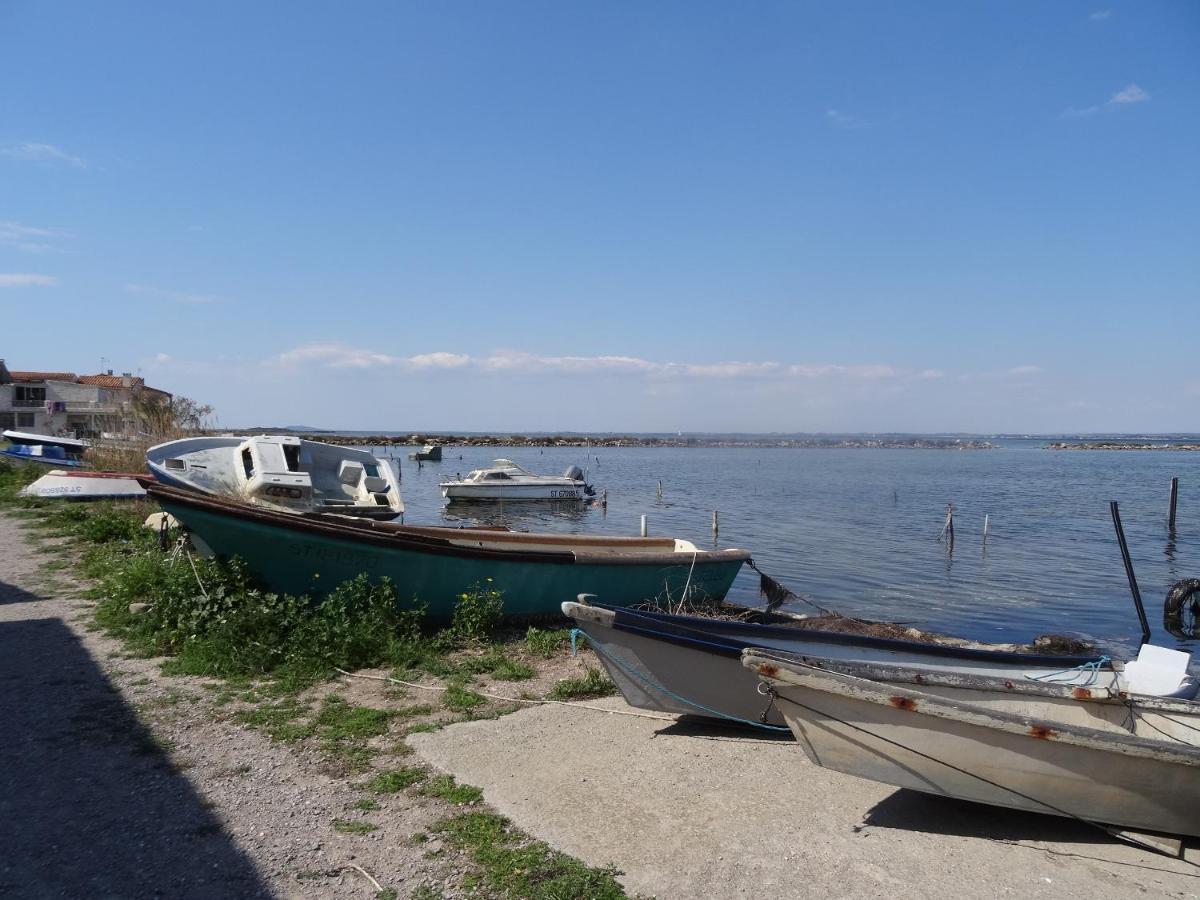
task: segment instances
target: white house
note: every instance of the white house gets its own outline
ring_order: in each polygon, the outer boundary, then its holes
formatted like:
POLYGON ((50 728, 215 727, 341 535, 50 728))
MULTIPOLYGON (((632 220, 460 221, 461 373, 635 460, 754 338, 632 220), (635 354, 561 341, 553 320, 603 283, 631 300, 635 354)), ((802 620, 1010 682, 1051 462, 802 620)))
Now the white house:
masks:
POLYGON ((14 429, 42 434, 95 439, 105 433, 131 433, 137 429, 132 403, 137 398, 150 397, 170 401, 171 394, 145 385, 144 379, 129 374, 115 375, 110 371, 96 375, 78 376, 74 373, 9 370, 0 358, 0 429, 14 429))

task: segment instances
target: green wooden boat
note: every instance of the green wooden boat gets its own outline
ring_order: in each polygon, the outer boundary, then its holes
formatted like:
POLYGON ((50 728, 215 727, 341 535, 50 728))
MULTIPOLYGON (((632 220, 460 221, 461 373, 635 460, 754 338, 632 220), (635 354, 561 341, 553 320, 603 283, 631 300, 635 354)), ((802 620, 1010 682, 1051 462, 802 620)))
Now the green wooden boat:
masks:
POLYGON ((146 490, 191 533, 198 548, 224 558, 239 556, 265 585, 278 592, 320 594, 361 573, 392 580, 403 603, 424 602, 432 619, 449 619, 457 597, 477 583, 502 591, 508 616, 558 615, 562 603, 583 592, 598 595, 609 605, 624 606, 655 598, 678 601, 683 597, 718 600, 724 597, 749 553, 738 549, 704 551, 680 539, 523 533, 500 530, 409 526, 323 514, 297 515, 151 483, 146 490))

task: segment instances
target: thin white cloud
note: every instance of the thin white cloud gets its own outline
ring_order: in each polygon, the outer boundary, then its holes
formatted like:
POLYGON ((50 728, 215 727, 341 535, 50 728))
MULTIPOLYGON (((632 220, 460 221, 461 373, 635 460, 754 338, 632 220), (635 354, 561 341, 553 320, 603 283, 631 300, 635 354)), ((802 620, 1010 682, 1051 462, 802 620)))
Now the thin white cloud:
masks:
POLYGON ((1113 93, 1105 103, 1087 106, 1082 108, 1070 107, 1064 110, 1061 115, 1067 118, 1076 118, 1093 116, 1101 112, 1112 112, 1136 104, 1151 101, 1151 95, 1135 83, 1131 83, 1122 89, 1113 93))
POLYGON ((1093 11, 1089 16, 1089 19, 1093 21, 1103 21, 1109 19, 1112 15, 1112 10, 1108 9, 1093 11))
POLYGON ((868 125, 866 121, 856 116, 849 114, 837 109, 826 109, 825 116, 826 120, 836 127, 844 129, 853 129, 862 128, 868 125))
POLYGON ((1039 374, 1044 370, 1041 366, 1029 364, 1031 365, 1023 365, 1012 368, 1006 373, 1012 376, 1025 376, 1039 374))
POLYGON ((175 303, 194 304, 206 304, 223 302, 223 298, 213 295, 173 290, 168 290, 141 284, 131 283, 123 286, 125 291, 175 303))
POLYGON ((283 367, 292 367, 313 364, 328 368, 370 368, 380 366, 394 365, 399 359, 383 353, 350 347, 338 342, 322 342, 304 345, 282 353, 267 362, 268 364, 283 367))
POLYGON ((59 282, 57 277, 42 274, 28 273, 0 273, 0 288, 6 288, 32 286, 56 286, 59 282))
POLYGON ((287 350, 262 363, 270 367, 292 368, 310 365, 333 369, 350 368, 390 368, 420 370, 472 370, 491 375, 527 375, 531 374, 641 376, 661 381, 678 379, 731 380, 768 379, 790 381, 825 379, 856 382, 907 381, 928 381, 946 377, 939 369, 908 370, 882 364, 860 364, 850 365, 823 363, 785 364, 774 361, 723 361, 708 363, 659 362, 636 357, 613 355, 581 356, 553 356, 508 349, 477 357, 466 354, 439 351, 404 357, 336 342, 314 342, 287 350))
POLYGON ((57 164, 67 165, 78 168, 85 168, 89 165, 86 160, 68 153, 56 146, 51 144, 35 142, 19 142, 0 146, 0 155, 15 160, 26 162, 57 164))
POLYGON ((52 249, 51 240, 63 236, 61 232, 50 229, 24 225, 12 220, 0 220, 0 246, 11 247, 25 252, 36 253, 46 252, 52 249))
POLYGON ((1113 94, 1108 103, 1112 105, 1134 104, 1149 101, 1151 98, 1150 94, 1136 84, 1131 83, 1121 90, 1113 94))
POLYGON ((469 364, 470 356, 463 354, 456 354, 445 352, 433 352, 407 358, 405 362, 412 367, 420 369, 455 368, 460 368, 469 364))
POLYGON ((157 352, 153 358, 153 362, 156 364, 165 364, 171 361, 172 357, 168 354, 164 352, 157 352))

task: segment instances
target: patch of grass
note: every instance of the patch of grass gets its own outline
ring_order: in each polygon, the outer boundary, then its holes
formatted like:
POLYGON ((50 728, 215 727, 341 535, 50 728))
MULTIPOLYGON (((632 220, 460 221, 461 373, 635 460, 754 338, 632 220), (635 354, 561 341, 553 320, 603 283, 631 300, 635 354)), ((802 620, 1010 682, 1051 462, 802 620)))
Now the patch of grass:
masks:
POLYGON ((386 733, 390 720, 395 716, 392 711, 352 705, 336 694, 330 694, 325 697, 320 711, 313 723, 322 737, 328 740, 345 740, 364 739, 386 733))
POLYGON ((534 676, 535 670, 527 664, 516 660, 507 659, 490 672, 496 680, 515 682, 529 679, 534 676))
POLYGON ((397 900, 398 896, 397 890, 393 888, 386 888, 376 892, 375 900, 397 900))
POLYGON ((411 718, 430 714, 434 711, 434 707, 429 704, 418 704, 391 710, 392 714, 399 719, 411 718))
POLYGON ((570 629, 546 630, 531 626, 526 632, 525 643, 530 653, 548 659, 553 657, 570 644, 570 629))
POLYGON ((315 731, 312 725, 296 721, 309 714, 308 708, 292 698, 278 703, 261 705, 252 709, 240 710, 235 714, 235 719, 243 724, 263 731, 274 741, 289 743, 301 740, 312 735, 315 731))
POLYGON ((503 616, 503 592, 491 586, 492 579, 488 577, 484 583, 476 582, 458 596, 452 617, 451 628, 453 633, 465 639, 484 640, 494 633, 503 616))
POLYGON ((417 723, 408 727, 405 734, 412 734, 436 732, 441 729, 442 723, 425 722, 427 723, 417 723))
POLYGON ((374 811, 380 809, 380 804, 375 800, 371 798, 361 798, 352 804, 352 808, 363 811, 374 811))
POLYGON ((481 867, 483 882, 496 894, 510 898, 529 898, 533 900, 557 900, 586 897, 592 900, 615 900, 627 896, 615 877, 618 873, 612 868, 596 869, 554 850, 542 842, 529 840, 513 829, 504 817, 484 812, 467 812, 446 819, 434 826, 434 830, 444 835, 449 843, 468 852, 472 860, 481 867))
POLYGON ((336 694, 330 694, 324 699, 321 709, 311 723, 312 731, 321 739, 321 746, 328 763, 341 774, 364 771, 369 767, 370 759, 374 752, 367 742, 370 738, 385 734, 394 715, 390 711, 352 705, 336 694))
POLYGON ((361 820, 354 820, 334 819, 332 825, 334 830, 344 834, 363 835, 378 830, 378 826, 372 823, 361 820))
POLYGON ((486 698, 479 694, 468 689, 459 682, 452 682, 446 688, 442 696, 443 705, 449 709, 459 712, 466 712, 486 703, 486 698))
POLYGON ((588 699, 608 696, 616 692, 616 688, 612 681, 600 669, 593 667, 588 667, 586 674, 580 677, 560 680, 555 685, 548 695, 550 699, 563 700, 588 699))
POLYGON ((443 775, 430 779, 422 788, 420 793, 430 796, 436 797, 456 805, 462 805, 477 802, 482 799, 483 793, 481 789, 470 785, 458 785, 452 775, 443 775))
POLYGON ((363 785, 364 789, 372 793, 379 794, 395 793, 403 789, 426 779, 427 775, 425 771, 418 767, 406 767, 382 772, 372 778, 363 785))
POLYGON ((415 889, 410 896, 410 900, 444 900, 444 894, 440 891, 433 888, 428 885, 422 884, 415 889))

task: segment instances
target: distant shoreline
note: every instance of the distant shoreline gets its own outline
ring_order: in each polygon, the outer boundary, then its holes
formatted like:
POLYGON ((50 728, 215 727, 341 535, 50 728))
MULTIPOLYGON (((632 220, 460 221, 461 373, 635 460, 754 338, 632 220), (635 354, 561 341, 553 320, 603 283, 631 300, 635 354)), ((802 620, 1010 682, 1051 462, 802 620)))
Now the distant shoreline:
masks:
POLYGON ((612 436, 603 437, 507 435, 503 436, 416 434, 407 436, 377 435, 348 435, 331 432, 293 431, 285 429, 268 429, 271 433, 296 435, 304 439, 327 443, 378 446, 421 446, 426 445, 481 447, 598 447, 610 448, 629 447, 652 448, 785 448, 812 449, 903 449, 978 450, 995 449, 997 445, 983 439, 947 439, 922 437, 752 438, 612 436))
POLYGON ((1153 444, 1133 442, 1104 441, 1088 442, 1064 442, 1049 443, 1045 449, 1054 450, 1084 450, 1129 451, 1154 450, 1161 451, 1200 451, 1200 444, 1153 444))

